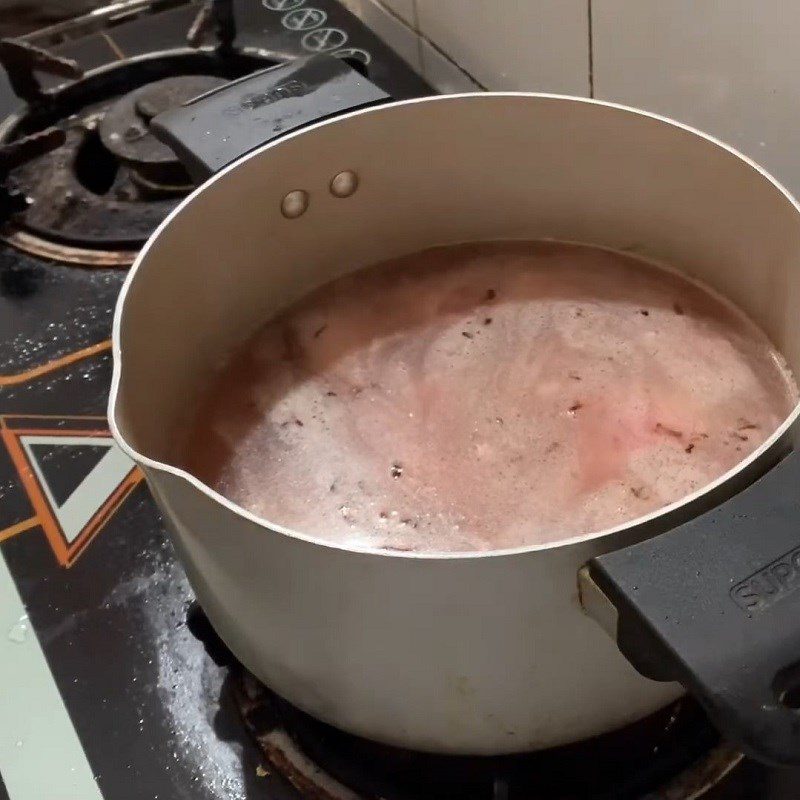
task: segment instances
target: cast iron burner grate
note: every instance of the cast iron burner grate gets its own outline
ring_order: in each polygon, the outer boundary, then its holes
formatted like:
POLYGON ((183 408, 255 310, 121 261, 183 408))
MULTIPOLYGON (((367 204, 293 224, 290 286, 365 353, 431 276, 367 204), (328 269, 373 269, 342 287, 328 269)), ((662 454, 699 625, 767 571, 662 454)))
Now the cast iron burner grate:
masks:
POLYGON ((93 263, 128 263, 160 222, 194 186, 174 154, 148 131, 149 121, 156 114, 226 82, 279 62, 257 52, 237 51, 230 53, 185 48, 123 60, 92 71, 56 91, 44 106, 35 104, 6 121, 0 133, 0 145, 57 126, 66 136, 64 144, 12 170, 10 177, 29 202, 27 209, 14 220, 12 243, 29 250, 38 241, 40 254, 93 263), (84 257, 69 258, 75 249, 92 251, 84 257))
POLYGON ((590 741, 542 752, 501 757, 438 756, 395 748, 347 734, 310 717, 269 690, 241 666, 219 638, 197 604, 192 605, 186 620, 190 630, 203 642, 211 658, 233 671, 234 695, 246 727, 264 755, 268 770, 277 772, 289 780, 305 798, 316 800, 435 800, 452 797, 467 800, 694 800, 712 788, 738 764, 742 756, 722 744, 696 703, 684 700, 626 729, 590 741))
POLYGON ((87 15, 17 39, 0 39, 0 62, 7 75, 0 75, 0 239, 28 254, 64 264, 122 267, 130 265, 146 239, 194 185, 170 149, 149 133, 151 117, 220 83, 233 80, 269 66, 322 52, 344 59, 397 100, 431 93, 430 86, 368 29, 334 0, 314 0, 318 8, 306 8, 303 0, 122 0, 87 15))

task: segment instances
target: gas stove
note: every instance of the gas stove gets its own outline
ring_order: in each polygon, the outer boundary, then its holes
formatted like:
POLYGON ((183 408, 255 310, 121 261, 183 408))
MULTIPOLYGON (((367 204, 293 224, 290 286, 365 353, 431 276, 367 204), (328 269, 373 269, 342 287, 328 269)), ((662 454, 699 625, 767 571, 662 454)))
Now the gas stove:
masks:
POLYGON ((0 696, 0 798, 256 800, 315 798, 411 800, 415 798, 687 800, 701 796, 710 800, 795 800, 800 794, 800 770, 770 770, 746 761, 719 741, 698 709, 686 701, 624 732, 555 752, 500 758, 446 758, 400 751, 344 734, 305 716, 255 681, 228 653, 197 606, 140 473, 110 438, 105 414, 110 378, 110 326, 114 301, 136 250, 193 184, 170 150, 149 134, 148 122, 156 113, 229 79, 311 52, 333 53, 365 69, 370 79, 396 99, 426 95, 433 90, 361 22, 332 0, 248 0, 212 6, 173 0, 130 0, 0 46, 0 58, 10 77, 0 79, 0 167, 5 187, 0 199, 0 406, 0 624, 0 675, 7 689, 0 696))

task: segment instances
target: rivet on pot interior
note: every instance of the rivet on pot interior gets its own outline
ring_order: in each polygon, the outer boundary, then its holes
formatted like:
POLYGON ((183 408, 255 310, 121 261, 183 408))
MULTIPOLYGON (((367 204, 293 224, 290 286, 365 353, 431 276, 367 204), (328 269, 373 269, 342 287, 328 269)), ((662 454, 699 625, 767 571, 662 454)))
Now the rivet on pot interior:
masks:
POLYGON ((307 210, 309 203, 309 194, 304 190, 294 190, 287 193, 283 198, 281 204, 281 212, 283 216, 289 219, 293 219, 299 217, 307 210))
POLYGON ((355 192, 358 187, 358 176, 353 170, 345 170, 337 174, 331 179, 330 186, 330 190, 333 195, 340 198, 345 198, 350 196, 355 192))

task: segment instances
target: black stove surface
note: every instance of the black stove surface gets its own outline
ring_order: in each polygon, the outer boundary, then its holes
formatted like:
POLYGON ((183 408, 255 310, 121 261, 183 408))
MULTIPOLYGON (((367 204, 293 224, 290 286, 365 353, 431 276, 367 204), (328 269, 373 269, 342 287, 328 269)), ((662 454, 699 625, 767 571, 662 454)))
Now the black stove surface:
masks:
MULTIPOLYGON (((3 723, 0 739, 0 799, 110 800, 250 800, 310 797, 351 797, 332 784, 295 786, 271 764, 242 720, 240 671, 210 651, 186 623, 193 597, 139 471, 112 443, 105 416, 111 370, 109 337, 114 303, 125 274, 123 269, 77 267, 47 260, 1 245, 0 254, 0 612, 8 634, 0 637, 0 677, 6 684, 0 698, 3 723)), ((241 0, 235 4, 239 45, 266 51, 277 60, 322 50, 367 61, 370 79, 399 99, 429 93, 430 89, 414 72, 354 17, 330 0, 241 0)), ((52 47, 53 51, 77 60, 87 70, 146 53, 182 47, 198 6, 174 5, 158 13, 146 14, 52 47)), ((745 762, 705 796, 712 800, 796 800, 800 795, 800 771, 773 771, 745 762)), ((16 111, 19 105, 4 77, 0 81, 0 119, 16 111)), ((487 797, 521 799, 501 783, 487 790, 487 797)), ((373 786, 367 797, 379 798, 381 790, 373 786)))

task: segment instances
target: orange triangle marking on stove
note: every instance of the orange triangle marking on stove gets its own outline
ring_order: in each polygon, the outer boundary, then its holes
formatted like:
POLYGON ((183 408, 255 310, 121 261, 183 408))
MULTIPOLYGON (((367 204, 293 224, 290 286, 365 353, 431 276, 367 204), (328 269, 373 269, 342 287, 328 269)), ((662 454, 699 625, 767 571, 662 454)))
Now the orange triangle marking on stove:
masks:
POLYGON ((35 513, 32 517, 0 531, 0 541, 37 525, 41 526, 59 563, 66 567, 71 566, 105 525, 131 491, 142 480, 143 475, 130 458, 119 449, 107 428, 95 417, 61 417, 5 415, 0 417, 0 434, 35 513), (77 483, 74 469, 58 471, 49 474, 49 462, 55 457, 73 457, 92 450, 90 463, 78 466, 77 483), (71 483, 59 483, 60 476, 69 476, 71 483))
POLYGON ((46 363, 15 374, 7 375, 0 375, 0 387, 21 384, 42 376, 81 360, 107 351, 111 349, 111 340, 106 340, 65 355, 46 363))

